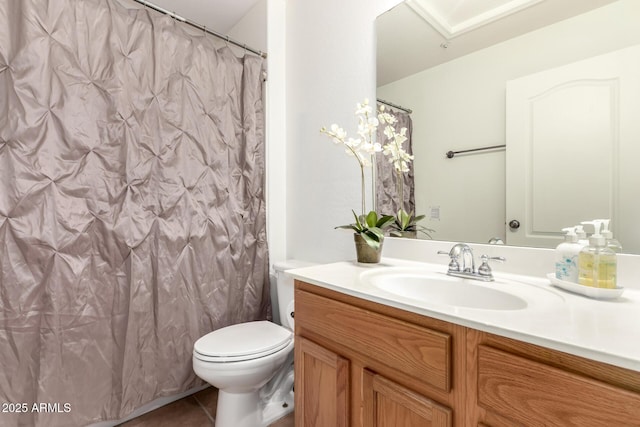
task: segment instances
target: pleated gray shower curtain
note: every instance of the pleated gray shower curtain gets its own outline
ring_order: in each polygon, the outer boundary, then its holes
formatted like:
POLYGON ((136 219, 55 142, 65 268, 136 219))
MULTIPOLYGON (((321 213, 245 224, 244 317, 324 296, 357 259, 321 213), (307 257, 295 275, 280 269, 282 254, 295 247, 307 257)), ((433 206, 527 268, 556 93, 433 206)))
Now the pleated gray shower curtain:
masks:
POLYGON ((0 3, 0 403, 14 404, 0 413, 0 426, 81 426, 108 419, 120 419, 147 402, 202 384, 192 372, 191 351, 195 339, 225 325, 270 317, 264 188, 264 125, 262 95, 263 59, 253 56, 238 57, 203 34, 193 34, 172 20, 123 0, 5 0, 0 3))
MULTIPOLYGON (((376 209, 378 212, 390 215, 395 215, 401 207, 408 213, 415 213, 415 193, 414 170, 413 162, 408 163, 409 171, 401 174, 399 177, 388 157, 380 152, 376 154, 376 209), (403 192, 403 204, 400 203, 399 179, 402 179, 403 192)), ((394 126, 396 132, 400 132, 401 128, 406 128, 406 134, 407 140, 403 143, 403 148, 408 154, 413 155, 412 142, 412 120, 410 114, 403 111, 390 108, 385 105, 385 112, 398 119, 394 126)), ((377 141, 386 143, 387 138, 384 134, 384 130, 385 126, 379 126, 377 132, 377 141)), ((380 109, 380 103, 376 106, 380 109)))

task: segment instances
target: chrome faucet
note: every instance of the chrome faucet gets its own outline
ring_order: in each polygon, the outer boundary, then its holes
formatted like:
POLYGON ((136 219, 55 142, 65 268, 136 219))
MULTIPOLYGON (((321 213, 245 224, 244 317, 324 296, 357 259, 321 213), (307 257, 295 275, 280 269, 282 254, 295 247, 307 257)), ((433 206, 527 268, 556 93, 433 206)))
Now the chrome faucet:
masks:
POLYGON ((450 257, 447 275, 484 281, 494 281, 491 268, 489 265, 489 260, 495 260, 503 262, 507 260, 503 257, 490 257, 487 255, 481 255, 481 264, 476 271, 473 250, 467 244, 459 243, 453 246, 449 252, 443 251, 438 251, 438 254, 444 254, 450 257))

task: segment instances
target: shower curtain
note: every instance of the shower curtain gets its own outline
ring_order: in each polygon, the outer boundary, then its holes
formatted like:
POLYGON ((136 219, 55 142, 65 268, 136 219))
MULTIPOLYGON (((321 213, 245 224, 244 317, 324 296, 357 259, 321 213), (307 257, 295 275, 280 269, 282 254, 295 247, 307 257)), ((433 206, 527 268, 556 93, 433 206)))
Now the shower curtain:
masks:
POLYGON ((262 96, 263 59, 255 56, 236 57, 229 48, 170 19, 125 0, 12 0, 0 2, 0 405, 0 426, 82 426, 103 420, 120 419, 147 402, 203 384, 192 372, 192 344, 203 334, 230 324, 270 317, 264 188, 264 126, 262 96))
MULTIPOLYGON (((403 205, 400 204, 400 195, 398 181, 398 176, 392 164, 387 156, 380 152, 376 154, 376 211, 394 216, 401 207, 408 213, 415 213, 415 196, 414 173, 413 162, 409 163, 409 171, 400 175, 403 183, 403 205)), ((394 126, 397 133, 403 128, 407 129, 406 133, 407 141, 405 141, 402 148, 409 154, 413 155, 412 144, 412 120, 410 114, 403 111, 390 108, 385 105, 385 111, 397 119, 397 121, 394 126)), ((387 126, 379 126, 377 132, 377 141, 386 144, 387 138, 384 134, 384 128, 387 126)), ((378 104, 378 111, 381 105, 378 104)))

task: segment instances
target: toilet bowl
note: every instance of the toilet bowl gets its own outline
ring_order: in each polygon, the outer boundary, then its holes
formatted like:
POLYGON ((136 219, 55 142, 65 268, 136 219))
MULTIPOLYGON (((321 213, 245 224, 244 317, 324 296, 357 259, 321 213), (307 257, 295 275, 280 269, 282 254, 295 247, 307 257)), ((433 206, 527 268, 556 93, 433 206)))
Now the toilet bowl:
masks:
POLYGON ((196 341, 193 352, 193 368, 196 375, 218 389, 218 398, 215 427, 263 427, 293 411, 293 280, 283 274, 288 269, 312 265, 305 262, 291 260, 275 265, 279 312, 282 326, 268 321, 248 322, 229 326, 209 333, 196 341))

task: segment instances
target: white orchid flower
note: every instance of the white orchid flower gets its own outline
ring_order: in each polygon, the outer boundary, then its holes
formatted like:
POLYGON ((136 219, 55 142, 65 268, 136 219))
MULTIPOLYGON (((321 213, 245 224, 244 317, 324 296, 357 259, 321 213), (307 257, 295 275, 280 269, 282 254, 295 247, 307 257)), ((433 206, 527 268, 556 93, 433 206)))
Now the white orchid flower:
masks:
POLYGON ((334 138, 336 138, 340 140, 344 140, 346 138, 347 134, 345 130, 337 125, 338 124, 332 124, 330 128, 332 133, 333 133, 334 138))
POLYGON ((392 139, 394 138, 396 134, 394 128, 391 126, 386 126, 384 130, 384 134, 388 139, 392 139))
POLYGON ((335 123, 331 125, 329 129, 322 127, 320 131, 330 137, 337 144, 343 144, 346 154, 356 158, 360 167, 360 175, 362 183, 362 212, 364 216, 365 206, 365 179, 364 168, 372 166, 376 153, 380 152, 389 157, 389 161, 399 173, 409 171, 409 162, 414 158, 402 149, 402 145, 407 139, 406 135, 407 129, 403 128, 397 133, 393 125, 398 122, 395 117, 385 111, 385 107, 381 105, 377 114, 373 114, 373 109, 369 104, 369 100, 365 98, 363 102, 356 104, 355 114, 358 119, 357 138, 347 137, 347 132, 335 123), (385 126, 384 133, 385 141, 374 142, 378 128, 381 123, 385 126))
POLYGON ((372 109, 367 98, 365 98, 363 102, 356 105, 356 109, 355 114, 358 115, 363 115, 367 116, 372 113, 372 109))
POLYGON ((366 105, 362 105, 357 111, 356 109, 356 115, 368 115, 372 113, 372 109, 371 107, 366 105))
POLYGON ((370 138, 376 133, 377 129, 379 123, 377 118, 371 117, 365 120, 361 118, 360 122, 358 126, 358 134, 365 139, 370 138))
POLYGON ((374 155, 377 151, 378 152, 382 151, 382 146, 378 143, 364 143, 360 149, 361 151, 366 153, 370 155, 374 155))
POLYGON ((395 134, 393 137, 395 144, 401 147, 403 143, 407 140, 407 137, 403 135, 399 134, 395 134))
MULTIPOLYGON (((382 113, 378 114, 378 118, 381 123, 383 123, 391 125, 396 124, 397 120, 395 117, 388 113, 380 112, 382 113)), ((381 111, 383 111, 382 108, 381 111)))

